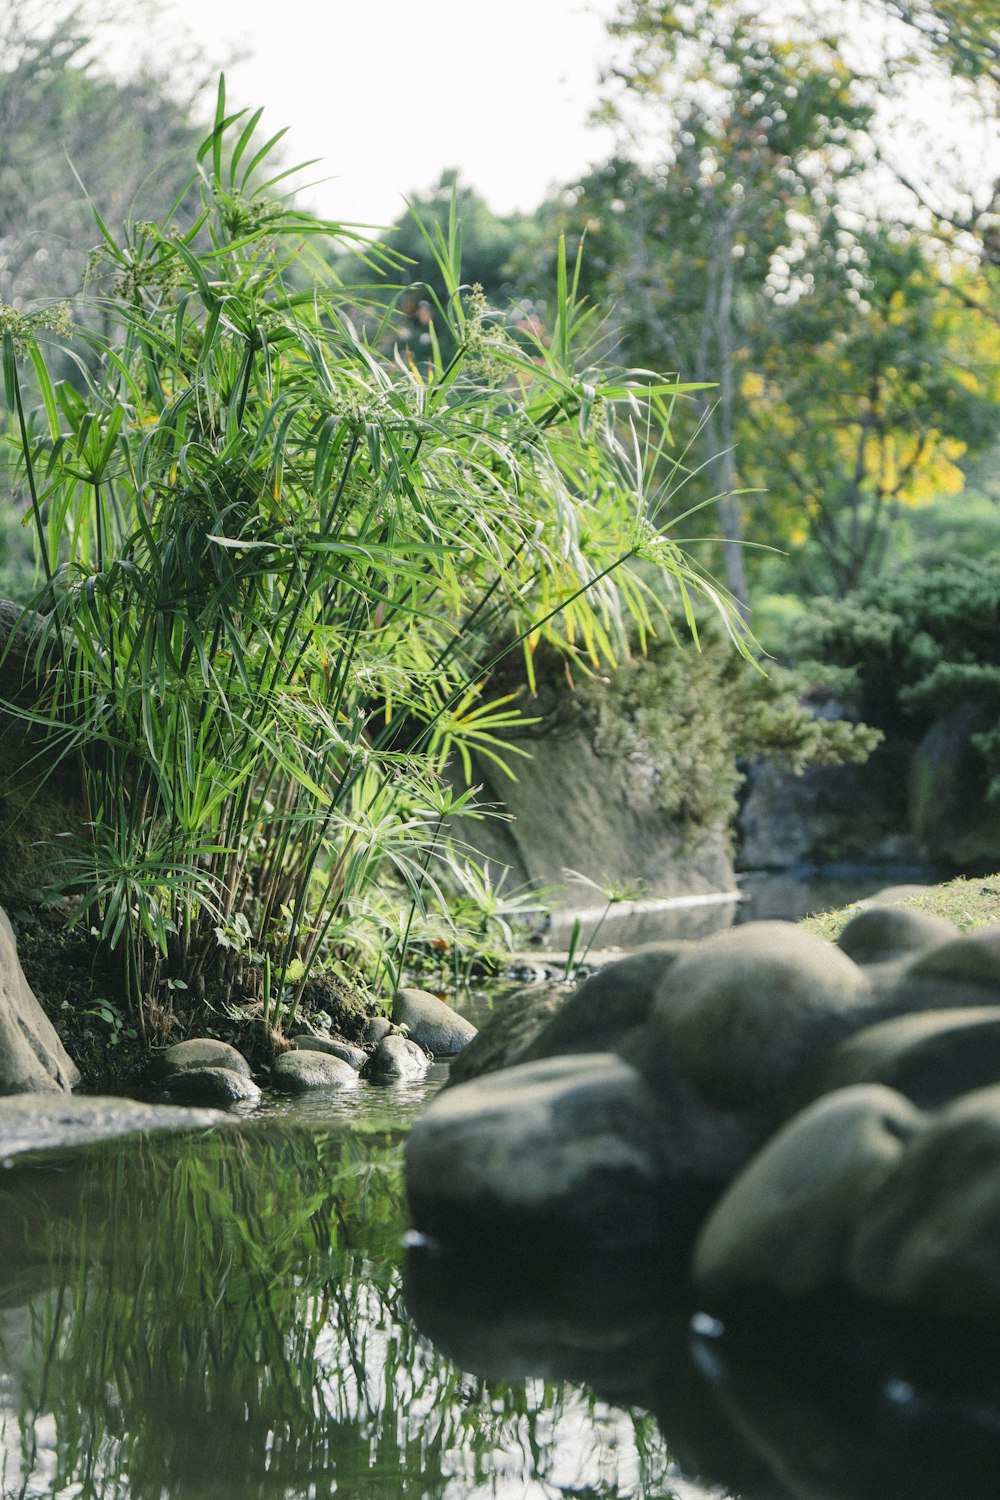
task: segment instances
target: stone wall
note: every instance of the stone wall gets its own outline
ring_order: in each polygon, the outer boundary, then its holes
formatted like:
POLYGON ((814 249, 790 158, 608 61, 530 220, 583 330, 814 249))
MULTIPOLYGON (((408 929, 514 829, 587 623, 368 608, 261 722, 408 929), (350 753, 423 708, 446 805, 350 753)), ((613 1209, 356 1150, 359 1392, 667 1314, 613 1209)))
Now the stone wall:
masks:
POLYGON ((493 865, 510 869, 509 888, 532 886, 552 894, 548 904, 557 909, 593 906, 601 900, 599 892, 567 881, 566 869, 578 872, 599 885, 639 886, 642 896, 677 897, 732 890, 734 878, 729 836, 725 829, 706 829, 693 838, 684 838, 655 803, 655 766, 637 755, 621 762, 599 756, 584 728, 576 727, 530 741, 531 761, 516 760, 516 782, 484 762, 475 765, 475 779, 482 787, 478 800, 505 814, 503 818, 461 819, 452 830, 493 865))
POLYGON ((885 742, 863 766, 818 767, 796 776, 773 764, 761 761, 750 769, 739 819, 738 864, 741 869, 781 869, 796 865, 849 861, 892 864, 924 862, 961 872, 980 873, 1000 868, 1000 807, 988 801, 988 773, 975 736, 991 728, 992 716, 976 704, 963 703, 935 722, 917 743, 896 739, 885 742))

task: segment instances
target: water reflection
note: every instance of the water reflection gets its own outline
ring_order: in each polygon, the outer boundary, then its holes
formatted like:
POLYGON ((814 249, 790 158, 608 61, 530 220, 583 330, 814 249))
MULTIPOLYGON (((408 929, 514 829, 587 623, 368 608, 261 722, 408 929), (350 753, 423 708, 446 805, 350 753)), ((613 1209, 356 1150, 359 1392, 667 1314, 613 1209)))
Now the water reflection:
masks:
POLYGON ((0 1180, 0 1496, 22 1500, 315 1500, 335 1494, 368 1500, 488 1500, 697 1500, 710 1492, 755 1500, 982 1500, 995 1495, 1000 1471, 1000 1372, 993 1347, 972 1330, 913 1328, 863 1307, 816 1305, 783 1327, 773 1315, 734 1329, 693 1313, 681 1246, 619 1255, 546 1254, 534 1245, 452 1254, 414 1248, 402 1268, 401 1130, 378 1124, 309 1126, 272 1118, 196 1137, 135 1139, 17 1161, 0 1180))
POLYGON ((416 1330, 404 1309, 399 1261, 404 1219, 400 1171, 401 1134, 390 1128, 305 1127, 267 1120, 196 1138, 132 1139, 64 1155, 23 1159, 0 1176, 0 1494, 29 1500, 305 1500, 333 1494, 387 1500, 406 1495, 550 1500, 560 1493, 622 1498, 670 1493, 670 1460, 654 1422, 575 1385, 535 1378, 515 1381, 465 1372, 416 1330))
POLYGON ((743 1325, 727 1328, 708 1314, 691 1314, 691 1300, 678 1259, 648 1254, 562 1261, 562 1273, 526 1256, 502 1265, 428 1252, 411 1252, 407 1267, 408 1297, 417 1323, 463 1367, 483 1373, 543 1370, 550 1379, 584 1380, 606 1398, 649 1410, 683 1474, 746 1500, 995 1500, 1000 1472, 1000 1367, 990 1330, 913 1322, 843 1296, 792 1309, 748 1307, 743 1325))

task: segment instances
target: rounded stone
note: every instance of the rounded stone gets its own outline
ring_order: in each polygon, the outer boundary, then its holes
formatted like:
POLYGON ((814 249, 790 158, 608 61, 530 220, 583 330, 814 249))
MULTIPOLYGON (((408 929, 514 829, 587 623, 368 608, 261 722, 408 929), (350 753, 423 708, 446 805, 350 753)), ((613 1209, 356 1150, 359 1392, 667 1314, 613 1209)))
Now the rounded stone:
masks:
POLYGON ((735 928, 701 941, 669 967, 657 994, 650 1018, 650 1069, 656 1070, 656 1049, 662 1048, 668 1059, 709 1101, 733 1107, 770 1107, 805 1063, 866 1022, 872 987, 860 968, 833 945, 789 923, 768 921, 735 928))
POLYGON ((440 1057, 449 1057, 460 1053, 477 1034, 477 1028, 436 996, 417 988, 404 987, 397 990, 393 1000, 392 1019, 398 1026, 405 1027, 411 1039, 426 1051, 440 1057))
POLYGON ((227 1069, 247 1079, 252 1077, 250 1064, 236 1048, 218 1038, 195 1038, 177 1043, 165 1049, 154 1058, 155 1064, 160 1077, 168 1077, 184 1070, 198 1068, 227 1069))
POLYGON ((909 1149, 855 1225, 848 1257, 852 1285, 867 1295, 934 1315, 1000 1323, 1000 1086, 970 1093, 938 1113, 909 1149))
POLYGON ((412 1080, 422 1077, 430 1066, 430 1058, 415 1042, 397 1033, 390 1033, 380 1041, 373 1056, 371 1070, 374 1078, 382 1082, 390 1082, 412 1080))
POLYGON ((863 910, 847 923, 837 940, 837 946, 859 965, 889 962, 939 946, 955 938, 958 932, 950 922, 934 914, 905 907, 875 905, 863 910))
POLYGON ((708 1299, 728 1304, 750 1292, 799 1296, 816 1292, 844 1279, 850 1234, 902 1156, 905 1142, 919 1129, 924 1117, 896 1092, 876 1085, 841 1090, 825 1097, 785 1125, 726 1191, 706 1221, 696 1244, 693 1265, 695 1280, 708 1299))
POLYGON ((255 1103, 261 1098, 261 1091, 252 1079, 237 1072, 232 1068, 220 1066, 185 1066, 171 1074, 165 1085, 165 1091, 171 1099, 185 1104, 224 1107, 242 1103, 255 1103))
POLYGON ((513 1223, 528 1220, 533 1229, 566 1239, 624 1243, 654 1238, 662 1227, 659 1139, 662 1130, 652 1092, 633 1068, 618 1058, 601 1052, 527 1063, 473 1080, 438 1095, 413 1125, 406 1149, 406 1184, 417 1227, 446 1240, 478 1232, 511 1234, 513 1223))
POLYGON ((574 992, 573 986, 565 983, 554 982, 522 986, 499 998, 492 1012, 481 1026, 476 1036, 453 1061, 445 1087, 452 1087, 461 1082, 521 1063, 549 1022, 574 992))
POLYGON ((822 1067, 814 1092, 818 1094, 859 1083, 881 1083, 903 1094, 921 1109, 934 1110, 972 1091, 1000 1083, 1000 1008, 980 1007, 902 1015, 864 1029, 838 1045, 822 1067))
POLYGON ((368 1055, 364 1049, 339 1039, 307 1033, 296 1037, 294 1045, 296 1050, 313 1051, 342 1059, 358 1072, 367 1063, 368 1055))
POLYGON ((957 936, 923 953, 901 971, 890 994, 886 998, 886 1011, 897 1013, 938 1009, 964 1008, 1000 1004, 1000 923, 957 936))
POLYGON ((568 1054, 617 1050, 635 1029, 647 1021, 657 992, 675 962, 693 949, 691 942, 675 941, 647 946, 603 968, 583 982, 558 1009, 524 1053, 523 1061, 568 1054))
POLYGON ((293 1050, 281 1054, 274 1062, 271 1072, 271 1083, 274 1088, 286 1092, 305 1092, 316 1089, 339 1088, 356 1084, 359 1076, 354 1068, 342 1059, 322 1052, 310 1050, 293 1050))
POLYGON ((366 1046, 375 1047, 392 1031, 392 1023, 388 1017, 383 1015, 376 1015, 369 1018, 364 1025, 361 1039, 366 1046))

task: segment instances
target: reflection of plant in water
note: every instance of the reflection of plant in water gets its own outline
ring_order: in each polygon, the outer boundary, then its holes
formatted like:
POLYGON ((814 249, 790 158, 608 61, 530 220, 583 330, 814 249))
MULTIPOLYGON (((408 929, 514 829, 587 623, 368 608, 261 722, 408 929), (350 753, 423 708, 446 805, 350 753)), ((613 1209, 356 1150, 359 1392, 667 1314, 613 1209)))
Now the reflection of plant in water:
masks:
MULTIPOLYGON (((639 1462, 624 1418, 572 1388, 530 1381, 525 1386, 469 1378, 449 1363, 408 1323, 403 1312, 397 1263, 403 1215, 398 1133, 377 1129, 344 1133, 271 1127, 218 1133, 200 1140, 128 1140, 78 1156, 62 1175, 24 1169, 7 1174, 5 1215, 20 1215, 37 1288, 39 1244, 51 1250, 43 1294, 31 1301, 31 1340, 19 1374, 22 1477, 4 1474, 4 1484, 25 1497, 71 1492, 83 1500, 293 1500, 332 1493, 391 1500, 401 1495, 491 1495, 513 1481, 545 1493, 586 1482, 594 1493, 621 1494, 619 1470, 639 1462)), ((666 1454, 654 1442, 643 1463, 652 1485, 666 1485, 666 1454)))

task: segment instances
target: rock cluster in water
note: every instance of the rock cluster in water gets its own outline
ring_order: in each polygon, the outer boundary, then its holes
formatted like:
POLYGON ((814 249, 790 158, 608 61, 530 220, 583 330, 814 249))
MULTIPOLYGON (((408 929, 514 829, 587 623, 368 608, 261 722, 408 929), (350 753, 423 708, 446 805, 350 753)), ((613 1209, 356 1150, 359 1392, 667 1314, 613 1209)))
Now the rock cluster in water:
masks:
MULTIPOLYGON (((392 1016, 370 1015, 357 1039, 306 1031, 293 1039, 290 1049, 277 1056, 267 1081, 273 1090, 289 1093, 354 1086, 362 1076, 383 1083, 420 1079, 436 1058, 455 1056, 476 1034, 476 1028, 437 997, 422 990, 403 987, 394 996, 392 1016)), ((67 1096, 81 1077, 29 986, 21 966, 11 923, 0 907, 0 1096, 44 1095, 67 1096)), ((246 1057, 235 1047, 216 1037, 197 1037, 174 1044, 152 1055, 151 1076, 160 1099, 174 1105, 227 1109, 254 1108, 263 1094, 246 1057)), ((101 1119, 109 1134, 147 1128, 142 1110, 156 1107, 136 1104, 137 1113, 129 1115, 125 1101, 108 1100, 101 1119)), ((38 1111, 40 1138, 47 1140, 48 1121, 59 1119, 59 1108, 38 1111)), ((66 1117, 67 1137, 72 1137, 77 1125, 71 1111, 66 1117)), ((31 1116, 26 1106, 18 1114, 19 1121, 31 1116)))
POLYGON ((523 994, 482 1031, 452 1068, 452 1081, 414 1125, 407 1148, 407 1186, 417 1228, 448 1243, 470 1238, 634 1245, 677 1238, 693 1248, 693 1277, 706 1305, 721 1310, 775 1295, 804 1296, 845 1288, 889 1304, 955 1316, 1000 1317, 1000 925, 961 935, 945 920, 915 910, 876 904, 856 915, 833 945, 791 924, 767 922, 736 928, 696 943, 654 945, 602 970, 569 995, 542 993, 535 1008, 523 994))
MULTIPOLYGON (((356 1085, 362 1076, 384 1083, 420 1079, 436 1057, 452 1057, 476 1035, 476 1028, 435 996, 415 988, 401 988, 393 1000, 393 1018, 374 1016, 368 1022, 359 1044, 337 1036, 308 1032, 296 1036, 290 1049, 280 1054, 272 1065, 269 1082, 272 1089, 295 1095, 319 1089, 341 1089, 356 1085)), ((226 1108, 256 1104, 262 1096, 247 1060, 235 1047, 215 1038, 195 1038, 166 1048, 156 1056, 155 1069, 162 1094, 173 1102, 226 1108)))

